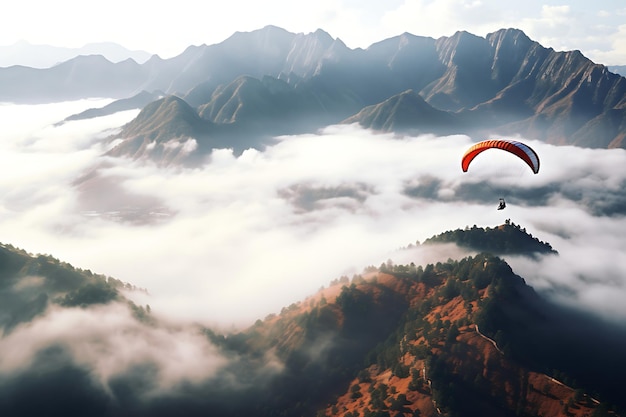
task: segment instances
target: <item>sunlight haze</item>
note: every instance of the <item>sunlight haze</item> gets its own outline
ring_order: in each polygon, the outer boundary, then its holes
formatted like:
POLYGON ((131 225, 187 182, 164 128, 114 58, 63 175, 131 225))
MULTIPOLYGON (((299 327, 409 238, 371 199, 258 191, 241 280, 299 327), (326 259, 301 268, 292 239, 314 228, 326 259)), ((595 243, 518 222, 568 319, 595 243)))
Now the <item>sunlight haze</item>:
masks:
POLYGON ((89 3, 73 0, 50 2, 39 0, 27 0, 13 3, 0 19, 0 46, 10 45, 21 40, 31 43, 76 48, 95 42, 114 42, 132 50, 141 50, 167 58, 181 54, 188 46, 220 43, 237 31, 252 31, 268 25, 275 25, 295 33, 308 33, 321 29, 342 40, 351 48, 366 48, 373 43, 407 32, 420 36, 439 37, 452 35, 460 29, 481 36, 505 28, 520 28, 533 40, 557 50, 579 49, 594 62, 610 65, 626 65, 626 30, 623 24, 626 13, 626 5, 620 2, 606 0, 590 2, 580 0, 564 2, 549 0, 544 1, 506 2, 494 0, 395 0, 383 2, 375 1, 331 0, 311 1, 272 0, 264 2, 237 0, 226 2, 181 0, 174 3, 114 0, 101 3, 89 3))

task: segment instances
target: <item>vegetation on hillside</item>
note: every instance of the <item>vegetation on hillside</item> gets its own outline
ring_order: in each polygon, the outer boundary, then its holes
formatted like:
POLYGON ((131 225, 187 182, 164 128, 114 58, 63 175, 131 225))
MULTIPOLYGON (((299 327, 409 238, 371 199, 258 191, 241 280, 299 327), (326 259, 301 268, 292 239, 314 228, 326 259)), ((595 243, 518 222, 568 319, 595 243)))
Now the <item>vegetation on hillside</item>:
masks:
MULTIPOLYGON (((170 416, 183 414, 193 417, 207 414, 225 416, 253 415, 271 417, 312 416, 364 417, 435 416, 597 416, 622 414, 626 406, 620 391, 626 383, 626 371, 619 365, 626 345, 624 331, 544 301, 502 259, 492 253, 483 252, 461 259, 424 265, 384 263, 379 267, 368 267, 360 274, 340 277, 308 299, 293 304, 239 332, 226 335, 205 327, 201 335, 219 350, 219 356, 229 359, 213 379, 183 385, 154 399, 149 396, 154 370, 133 371, 109 381, 111 392, 107 394, 89 384, 87 373, 75 364, 37 377, 36 385, 19 385, 11 398, 27 398, 57 386, 80 386, 71 401, 75 404, 91 404, 92 415, 170 416)), ((149 326, 158 326, 148 310, 126 301, 120 290, 133 288, 128 284, 76 268, 45 255, 35 256, 6 245, 0 247, 0 316, 5 332, 41 314, 53 303, 57 308, 83 308, 115 302, 127 303, 139 321, 149 326)), ((427 242, 443 241, 502 248, 518 253, 555 253, 549 245, 529 236, 522 228, 508 223, 495 229, 469 228, 441 234, 427 242)), ((13 399, 0 395, 0 410, 15 411, 13 399)), ((50 404, 51 415, 64 409, 62 400, 50 404)), ((65 415, 80 415, 80 406, 65 415)))
MULTIPOLYGON (((613 378, 625 379, 620 373, 609 370, 611 361, 617 361, 625 341, 609 349, 601 343, 591 344, 584 341, 584 336, 596 338, 602 333, 589 327, 591 320, 581 321, 581 316, 555 308, 541 299, 503 260, 488 254, 480 254, 474 257, 416 268, 412 265, 387 265, 384 273, 389 284, 396 280, 411 281, 408 291, 410 306, 386 339, 369 352, 365 359, 363 370, 357 374, 344 395, 319 415, 332 416, 395 416, 425 415, 470 416, 601 415, 608 410, 605 403, 601 409, 595 400, 600 399, 624 407, 619 391, 613 388, 613 378), (566 319, 576 319, 582 328, 577 331, 561 326, 566 319), (602 370, 593 377, 590 367, 600 365, 602 370), (431 400, 431 407, 424 406, 424 396, 431 400), (611 360, 598 358, 603 354, 609 355, 611 360)), ((381 270, 374 274, 380 279, 381 270)))
POLYGON ((525 229, 507 219, 504 225, 493 228, 484 228, 475 226, 445 232, 430 238, 424 241, 425 244, 442 243, 455 243, 461 246, 484 252, 489 252, 495 254, 521 254, 532 256, 536 254, 557 253, 550 244, 539 240, 531 234, 527 233, 525 229))
POLYGON ((114 301, 125 301, 140 315, 146 312, 144 308, 135 305, 121 294, 121 290, 138 290, 133 285, 99 274, 95 274, 89 270, 78 269, 49 255, 34 255, 8 244, 0 244, 0 329, 8 331, 21 323, 25 323, 44 313, 49 306, 54 305, 62 307, 87 307, 99 304, 107 304, 114 301))

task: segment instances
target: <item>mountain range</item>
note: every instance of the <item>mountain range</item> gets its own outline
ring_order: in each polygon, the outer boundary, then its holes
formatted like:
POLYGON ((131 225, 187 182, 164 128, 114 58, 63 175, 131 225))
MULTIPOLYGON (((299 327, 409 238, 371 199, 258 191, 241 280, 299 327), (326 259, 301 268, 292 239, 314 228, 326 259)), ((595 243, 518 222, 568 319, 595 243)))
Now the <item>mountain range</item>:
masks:
POLYGON ((421 243, 428 246, 456 243, 476 250, 476 255, 425 265, 385 263, 366 267, 361 274, 340 277, 306 299, 294 303, 244 329, 227 333, 198 324, 181 330, 147 306, 138 305, 129 299, 133 292, 146 291, 112 278, 80 269, 47 255, 33 255, 10 245, 0 245, 0 324, 3 350, 13 362, 0 361, 5 372, 0 377, 0 413, 9 416, 146 416, 201 415, 230 416, 488 416, 599 416, 622 415, 626 407, 622 391, 626 378, 623 359, 626 337, 622 326, 603 322, 543 299, 500 257, 503 253, 521 256, 560 256, 549 244, 533 237, 518 225, 508 222, 493 228, 472 227, 445 232, 421 243), (169 346, 177 340, 213 346, 198 352, 187 344, 172 369, 166 367, 170 352, 158 350, 162 342, 169 346), (213 362, 220 364, 212 376, 201 378, 198 370, 213 362), (166 390, 159 384, 167 377, 184 378, 166 390), (68 334, 61 333, 62 321, 76 324, 68 334), (30 334, 30 345, 12 346, 24 339, 24 333, 30 334), (190 355, 194 363, 190 368, 183 358, 190 355), (131 357, 134 350, 141 353, 139 359, 131 357))
POLYGON ((261 148, 278 135, 311 132, 330 124, 353 123, 384 132, 453 134, 462 133, 480 137, 491 135, 521 136, 554 144, 598 148, 625 148, 626 80, 603 65, 594 63, 577 51, 558 52, 542 46, 517 29, 502 29, 482 37, 463 32, 435 39, 407 33, 375 43, 366 49, 351 49, 322 30, 307 34, 294 34, 272 25, 252 32, 238 32, 219 44, 191 46, 178 56, 164 60, 155 55, 142 64, 129 60, 113 64, 101 56, 80 56, 48 69, 18 67, 0 68, 0 101, 23 102, 59 101, 89 97, 108 97, 126 100, 144 91, 162 96, 144 107, 136 119, 125 125, 117 138, 123 142, 110 153, 114 155, 153 159, 162 164, 197 162, 215 147, 233 148, 237 154, 249 147, 261 148), (167 152, 172 143, 184 143, 193 139, 193 150, 184 154, 167 152))

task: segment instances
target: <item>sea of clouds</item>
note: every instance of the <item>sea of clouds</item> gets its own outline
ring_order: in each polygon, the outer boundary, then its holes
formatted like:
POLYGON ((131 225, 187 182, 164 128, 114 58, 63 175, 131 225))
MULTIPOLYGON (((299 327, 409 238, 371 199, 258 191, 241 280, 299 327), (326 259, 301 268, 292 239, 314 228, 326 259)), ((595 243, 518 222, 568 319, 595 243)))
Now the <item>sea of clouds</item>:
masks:
MULTIPOLYGON (((513 270, 545 297, 620 324, 626 319, 626 252, 626 151, 554 146, 522 138, 540 154, 541 170, 536 176, 522 161, 505 152, 489 151, 478 156, 466 174, 461 171, 460 158, 465 150, 479 139, 461 135, 445 137, 380 134, 351 125, 330 126, 315 134, 282 137, 264 150, 249 149, 237 157, 228 149, 216 149, 199 168, 161 167, 151 162, 103 156, 114 143, 107 139, 138 114, 135 110, 89 120, 58 123, 69 115, 106 104, 110 100, 87 100, 43 105, 0 105, 0 241, 36 254, 48 254, 77 267, 116 278, 147 290, 127 293, 138 305, 150 304, 154 323, 140 323, 125 304, 116 303, 84 309, 51 307, 31 321, 0 332, 0 393, 0 410, 37 415, 44 411, 26 397, 50 393, 44 410, 67 408, 54 389, 82 389, 72 401, 99 413, 140 403, 146 404, 146 415, 156 415, 150 399, 192 394, 209 401, 218 393, 241 388, 281 371, 283 365, 270 351, 242 381, 238 369, 249 369, 246 359, 224 352, 206 337, 201 325, 227 332, 245 327, 311 295, 342 275, 349 277, 384 262, 424 264, 469 256, 469 251, 450 245, 433 246, 416 244, 441 232, 470 226, 495 227, 509 220, 557 250, 560 255, 535 258, 507 256, 513 270), (495 210, 500 197, 509 203, 504 211, 495 210)), ((193 139, 185 138, 177 143, 193 152, 193 139)), ((37 285, 36 276, 21 285, 37 285)))
POLYGON ((621 301, 626 295, 626 193, 626 150, 608 150, 549 145, 523 138, 541 157, 541 170, 536 176, 520 160, 505 152, 489 151, 479 155, 466 174, 461 171, 460 158, 466 148, 480 139, 462 135, 403 137, 364 130, 354 125, 330 126, 315 134, 282 137, 264 150, 249 149, 237 158, 230 149, 215 150, 199 168, 161 167, 149 162, 103 156, 112 143, 105 140, 139 112, 127 111, 100 118, 57 124, 69 115, 106 104, 109 100, 87 100, 43 105, 0 105, 3 138, 0 144, 0 241, 37 253, 49 254, 77 267, 108 275, 146 289, 150 295, 134 295, 141 304, 150 304, 154 313, 172 320, 244 327, 310 295, 339 276, 359 273, 366 267, 387 261, 425 263, 463 256, 465 252, 429 251, 419 247, 410 252, 397 250, 442 232, 468 226, 495 227, 508 219, 554 247, 560 255, 536 260, 512 257, 508 260, 516 272, 547 297, 608 317, 626 319, 626 309, 621 301), (502 211, 495 210, 500 196, 507 199, 508 207, 502 211))

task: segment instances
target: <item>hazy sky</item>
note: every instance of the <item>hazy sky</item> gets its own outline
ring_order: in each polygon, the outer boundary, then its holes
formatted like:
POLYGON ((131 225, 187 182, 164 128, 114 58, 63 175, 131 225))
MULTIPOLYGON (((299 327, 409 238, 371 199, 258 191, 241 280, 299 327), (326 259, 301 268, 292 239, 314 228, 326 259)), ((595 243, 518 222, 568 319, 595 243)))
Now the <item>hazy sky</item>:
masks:
POLYGON ((4 7, 0 19, 0 45, 8 45, 20 40, 57 46, 80 47, 87 43, 112 41, 131 49, 141 49, 168 58, 181 53, 187 46, 219 43, 237 31, 251 31, 269 25, 276 25, 296 33, 308 33, 320 28, 341 39, 351 48, 366 47, 374 42, 406 32, 431 37, 450 36, 460 29, 482 36, 502 28, 519 28, 544 46, 560 50, 578 49, 595 62, 610 65, 626 64, 626 4, 617 0, 522 1, 514 2, 495 0, 325 0, 314 1, 268 0, 261 2, 248 0, 210 1, 181 0, 168 2, 110 0, 105 2, 23 0, 4 7))
POLYGON ((151 297, 137 300, 168 318, 235 324, 248 324, 310 295, 344 273, 350 277, 370 265, 378 266, 388 259, 419 264, 456 258, 449 253, 396 252, 400 248, 445 231, 468 226, 495 227, 509 218, 540 239, 551 243, 560 255, 535 262, 511 258, 514 270, 539 290, 562 301, 626 320, 624 271, 626 270, 626 196, 623 191, 626 184, 626 150, 589 150, 528 141, 539 153, 543 166, 537 176, 518 159, 505 152, 486 152, 474 161, 468 174, 460 171, 460 156, 474 140, 465 136, 396 138, 348 126, 331 126, 319 134, 288 137, 264 151, 246 150, 238 159, 228 150, 216 151, 208 164, 196 169, 165 169, 120 159, 103 158, 100 138, 135 116, 136 111, 55 126, 55 122, 88 107, 100 106, 107 102, 83 101, 45 105, 0 105, 0 117, 4 122, 0 154, 0 240, 34 253, 50 254, 75 266, 111 276, 150 290, 151 297), (109 165, 99 170, 100 182, 81 183, 76 180, 105 161, 109 165), (132 223, 133 205, 144 204, 141 215, 153 219, 153 224, 132 223), (509 204, 505 211, 496 211, 497 198, 503 196, 509 204))

